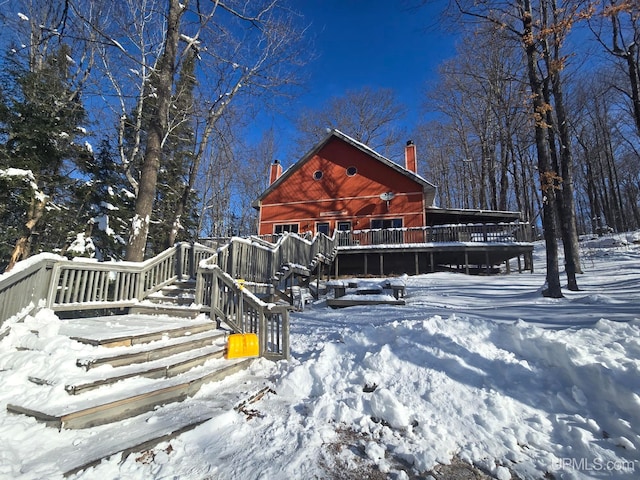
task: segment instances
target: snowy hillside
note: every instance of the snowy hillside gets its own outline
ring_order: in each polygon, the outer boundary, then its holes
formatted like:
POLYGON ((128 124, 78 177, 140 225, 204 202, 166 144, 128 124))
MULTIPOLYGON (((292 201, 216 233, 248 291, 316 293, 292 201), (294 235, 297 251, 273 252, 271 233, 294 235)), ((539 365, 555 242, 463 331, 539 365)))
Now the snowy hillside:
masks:
MULTIPOLYGON (((117 457, 75 476, 80 479, 285 479, 436 478, 439 464, 468 462, 494 478, 554 479, 635 479, 640 472, 640 234, 585 241, 581 244, 585 273, 579 277, 580 292, 565 292, 565 299, 545 299, 539 294, 544 280, 543 251, 536 250, 536 272, 489 277, 444 273, 408 277, 406 306, 354 307, 332 311, 320 300, 292 318, 292 361, 275 363, 258 359, 249 370, 203 388, 185 407, 205 409, 218 390, 240 385, 252 392, 266 378, 272 391, 246 408, 223 411, 214 419, 143 454, 131 454, 122 464, 117 457)), ((28 418, 5 414, 6 402, 18 392, 38 396, 38 386, 27 381, 27 376, 78 356, 71 342, 58 335, 52 313, 29 319, 25 328, 0 342, 0 434, 3 446, 0 455, 0 478, 58 478, 55 448, 66 442, 80 449, 92 448, 93 432, 51 430, 28 418), (41 347, 47 352, 29 364, 19 363, 16 347, 39 322, 41 347), (23 473, 25 463, 30 463, 30 473, 23 473)), ((148 422, 171 421, 161 408, 148 422)))

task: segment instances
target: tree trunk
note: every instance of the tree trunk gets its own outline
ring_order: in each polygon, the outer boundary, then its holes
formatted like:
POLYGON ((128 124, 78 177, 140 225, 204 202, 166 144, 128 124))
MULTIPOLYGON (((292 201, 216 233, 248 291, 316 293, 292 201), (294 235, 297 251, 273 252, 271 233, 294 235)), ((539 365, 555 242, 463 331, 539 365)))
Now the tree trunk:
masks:
POLYGON ((511 150, 511 147, 505 139, 505 134, 501 141, 501 154, 500 177, 500 188, 498 204, 497 206, 499 210, 506 211, 508 207, 507 200, 509 188, 509 181, 508 177, 509 169, 509 165, 513 158, 510 154, 511 150))
POLYGON ((177 236, 179 223, 182 216, 187 208, 191 193, 195 184, 199 170, 200 164, 207 150, 208 143, 215 125, 220 119, 231 101, 241 89, 242 85, 247 83, 253 74, 253 70, 249 70, 246 74, 241 76, 230 91, 225 96, 224 100, 213 105, 210 109, 207 116, 204 130, 198 143, 198 147, 190 171, 187 185, 185 185, 178 203, 173 218, 172 226, 168 240, 169 246, 173 245, 177 236))
POLYGON ((140 179, 135 211, 125 258, 128 261, 143 261, 144 259, 151 215, 156 194, 157 179, 162 157, 162 146, 167 130, 168 114, 171 101, 176 64, 178 45, 180 37, 179 27, 182 14, 186 8, 187 0, 183 0, 183 4, 178 0, 170 0, 167 22, 166 38, 163 52, 157 63, 153 84, 155 88, 157 104, 150 117, 145 153, 140 175, 140 179))
MULTIPOLYGON (((563 248, 565 259, 565 269, 568 289, 574 291, 579 290, 577 283, 576 273, 581 271, 579 258, 578 239, 575 212, 573 173, 573 161, 567 115, 565 110, 561 78, 562 63, 559 53, 561 42, 560 35, 556 29, 551 29, 551 49, 548 35, 542 39, 544 61, 547 68, 548 79, 544 84, 545 101, 551 105, 551 94, 554 100, 555 114, 555 120, 550 108, 547 113, 547 124, 557 126, 558 136, 556 137, 553 127, 548 129, 549 143, 554 169, 561 179, 561 186, 558 199, 558 212, 560 216, 560 227, 563 243, 563 248), (559 145, 559 156, 556 149, 559 145)), ((556 26, 560 24, 557 14, 558 10, 555 0, 550 0, 548 5, 543 4, 543 22, 548 22, 548 7, 551 7, 552 25, 556 26)))
POLYGON ((563 239, 565 254, 565 263, 568 278, 572 268, 574 278, 570 281, 569 290, 578 290, 577 283, 573 284, 575 281, 575 273, 582 273, 579 251, 575 204, 573 172, 574 165, 571 147, 571 139, 568 120, 565 109, 561 82, 558 75, 553 77, 553 92, 558 120, 559 134, 561 143, 560 148, 561 176, 563 180, 561 194, 563 198, 562 220, 563 228, 563 239))
POLYGON ((556 208, 557 210, 556 190, 557 173, 552 168, 547 135, 546 112, 550 106, 544 101, 542 81, 539 77, 537 63, 537 53, 533 28, 532 8, 530 0, 518 0, 523 26, 523 33, 522 42, 526 53, 529 84, 532 92, 535 123, 535 136, 538 161, 538 167, 541 183, 541 191, 543 198, 543 226, 546 249, 546 287, 543 291, 544 296, 555 298, 563 298, 559 277, 556 208))
POLYGON ((46 196, 34 195, 31 200, 27 222, 25 223, 21 237, 17 241, 13 251, 8 265, 5 271, 10 271, 15 265, 19 261, 27 258, 30 253, 30 238, 37 224, 43 215, 47 201, 46 196))
POLYGON ((640 134, 640 69, 636 61, 637 45, 634 43, 629 46, 628 52, 626 54, 626 59, 631 87, 631 93, 635 123, 639 136, 640 134))

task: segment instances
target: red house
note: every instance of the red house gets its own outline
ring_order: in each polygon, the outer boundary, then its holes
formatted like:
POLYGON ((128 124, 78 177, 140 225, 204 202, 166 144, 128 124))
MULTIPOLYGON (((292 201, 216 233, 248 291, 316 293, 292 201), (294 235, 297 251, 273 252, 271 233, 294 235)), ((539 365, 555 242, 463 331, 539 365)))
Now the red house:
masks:
POLYGON ((329 234, 334 230, 352 230, 405 227, 420 227, 426 225, 426 210, 433 204, 436 187, 417 174, 416 146, 408 141, 405 150, 405 168, 387 159, 363 144, 337 130, 332 130, 319 144, 283 173, 281 165, 276 161, 270 168, 270 185, 253 204, 259 211, 259 235, 278 234, 286 231, 299 233, 318 232, 329 234))

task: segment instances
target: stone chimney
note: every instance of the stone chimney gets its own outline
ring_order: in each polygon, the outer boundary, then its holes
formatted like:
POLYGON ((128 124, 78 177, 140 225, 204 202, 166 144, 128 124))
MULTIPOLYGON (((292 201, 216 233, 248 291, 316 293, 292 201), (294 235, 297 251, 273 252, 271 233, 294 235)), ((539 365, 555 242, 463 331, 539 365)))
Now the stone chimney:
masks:
POLYGON ((274 160, 270 167, 270 170, 269 185, 273 184, 282 174, 283 168, 282 170, 282 166, 279 161, 280 160, 274 160))
POLYGON ((417 174, 417 165, 416 146, 412 140, 407 140, 405 148, 405 168, 410 171, 417 174))

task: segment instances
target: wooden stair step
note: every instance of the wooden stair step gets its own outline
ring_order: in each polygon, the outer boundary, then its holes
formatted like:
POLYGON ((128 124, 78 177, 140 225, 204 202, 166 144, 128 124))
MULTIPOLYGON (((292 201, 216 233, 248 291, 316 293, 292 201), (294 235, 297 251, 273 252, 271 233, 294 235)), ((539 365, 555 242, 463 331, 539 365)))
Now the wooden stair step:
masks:
POLYGON ((129 313, 134 314, 157 315, 167 315, 172 317, 195 318, 202 312, 200 306, 185 306, 161 304, 153 303, 149 301, 144 301, 146 302, 137 304, 129 308, 129 313))
POLYGON ((82 381, 66 385, 65 390, 71 395, 76 395, 105 386, 108 386, 120 381, 135 377, 156 378, 169 378, 183 373, 194 367, 204 365, 208 360, 223 358, 226 349, 220 346, 212 345, 196 349, 193 349, 164 358, 158 360, 116 368, 99 377, 84 379, 82 381))
POLYGON ((114 347, 119 346, 131 346, 159 340, 165 338, 172 338, 208 330, 216 329, 217 324, 204 316, 193 319, 179 318, 157 315, 131 314, 98 317, 70 319, 63 322, 60 330, 60 334, 89 345, 114 347))
POLYGON ((107 347, 125 347, 147 343, 155 342, 162 339, 180 337, 185 335, 210 331, 216 329, 216 323, 208 322, 197 325, 190 325, 182 327, 175 327, 164 330, 117 337, 94 339, 96 338, 76 337, 71 337, 71 339, 81 343, 85 343, 89 345, 107 347))
POLYGON ((27 475, 38 470, 38 466, 43 463, 50 464, 53 457, 57 470, 66 477, 97 465, 102 461, 120 453, 122 459, 135 452, 140 452, 154 447, 160 443, 167 441, 206 422, 226 413, 244 402, 250 401, 271 390, 263 385, 260 379, 254 378, 252 382, 257 384, 253 391, 247 392, 246 382, 234 382, 221 389, 216 389, 212 393, 189 400, 189 408, 185 408, 180 404, 169 404, 132 418, 101 427, 99 432, 78 444, 76 440, 68 445, 60 444, 50 451, 40 453, 36 452, 29 458, 25 460, 22 466, 22 473, 27 475))
POLYGON ((226 332, 221 330, 207 330, 203 332, 181 337, 173 338, 167 342, 158 344, 149 343, 141 344, 137 348, 130 347, 116 354, 106 354, 99 356, 93 356, 77 359, 76 365, 87 370, 104 365, 109 365, 116 367, 147 362, 166 357, 190 350, 207 346, 217 341, 219 342, 224 340, 226 332))
POLYGON ((195 293, 195 282, 190 283, 174 283, 163 287, 159 290, 168 296, 183 295, 191 295, 195 293))
POLYGON ((182 401, 196 393, 203 384, 219 380, 248 367, 253 358, 233 360, 211 360, 213 364, 167 379, 150 381, 146 384, 136 387, 134 392, 130 392, 123 388, 115 391, 109 391, 102 395, 96 395, 92 392, 79 396, 76 402, 66 401, 57 405, 53 404, 48 406, 7 404, 7 410, 11 413, 28 415, 45 424, 57 428, 76 429, 93 427, 133 417, 154 409, 159 405, 182 401))
POLYGON ((163 293, 156 293, 148 296, 146 300, 155 304, 166 305, 191 306, 194 302, 195 296, 166 295, 163 293))
POLYGON ((188 290, 194 290, 196 286, 196 280, 194 279, 189 279, 187 280, 177 280, 168 286, 170 287, 174 287, 183 289, 188 290))
POLYGON ((188 287, 172 284, 164 287, 158 291, 151 294, 146 297, 149 300, 155 302, 161 301, 170 302, 175 302, 179 304, 192 304, 195 298, 195 283, 193 287, 188 287))

